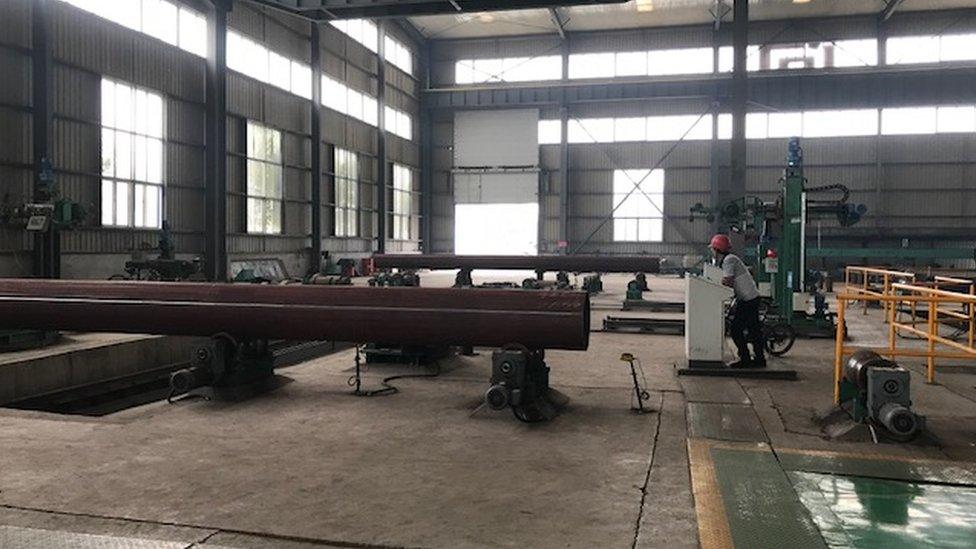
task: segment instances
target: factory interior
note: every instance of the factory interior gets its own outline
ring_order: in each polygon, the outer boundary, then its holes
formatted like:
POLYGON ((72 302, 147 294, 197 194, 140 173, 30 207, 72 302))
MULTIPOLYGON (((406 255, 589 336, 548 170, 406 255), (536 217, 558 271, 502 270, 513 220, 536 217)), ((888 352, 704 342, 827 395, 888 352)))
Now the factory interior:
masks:
POLYGON ((976 548, 976 0, 0 0, 0 404, 0 549, 494 548, 976 548))

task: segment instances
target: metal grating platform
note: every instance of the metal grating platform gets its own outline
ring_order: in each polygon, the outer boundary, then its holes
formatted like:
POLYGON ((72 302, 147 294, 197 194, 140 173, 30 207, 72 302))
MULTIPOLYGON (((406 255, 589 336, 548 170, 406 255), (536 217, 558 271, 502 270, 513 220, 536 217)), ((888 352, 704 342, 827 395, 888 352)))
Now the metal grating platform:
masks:
POLYGON ((0 526, 0 548, 7 549, 166 549, 184 549, 193 544, 148 539, 89 534, 8 526, 0 526))
POLYGON ((689 426, 689 436, 693 437, 732 441, 762 442, 767 440, 765 434, 756 414, 751 406, 732 404, 695 402, 689 402, 687 406, 687 419, 689 426))

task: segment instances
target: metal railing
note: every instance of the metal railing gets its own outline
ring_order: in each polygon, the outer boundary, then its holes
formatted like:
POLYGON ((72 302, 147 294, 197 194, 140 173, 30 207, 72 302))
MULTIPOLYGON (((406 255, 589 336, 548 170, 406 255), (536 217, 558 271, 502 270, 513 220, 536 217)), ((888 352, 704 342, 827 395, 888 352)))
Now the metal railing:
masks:
POLYGON ((976 294, 955 292, 932 287, 909 284, 891 283, 887 295, 878 295, 874 290, 851 287, 837 297, 837 336, 835 340, 834 375, 834 401, 839 404, 842 372, 844 357, 863 347, 849 347, 844 344, 846 314, 849 303, 862 302, 878 302, 884 305, 888 315, 888 347, 876 347, 871 349, 893 360, 897 357, 926 358, 926 382, 934 383, 937 358, 976 360, 976 348, 973 343, 976 332, 976 294), (941 334, 945 318, 953 319, 956 324, 963 321, 967 336, 964 343, 941 334), (924 345, 920 348, 897 348, 900 334, 915 336, 924 345), (909 305, 912 313, 911 320, 904 321, 896 314, 902 305, 909 305), (923 321, 919 311, 925 312, 923 321), (952 309, 945 306, 957 306, 952 309))
MULTIPOLYGON (((890 295, 891 285, 901 281, 915 283, 916 279, 915 273, 862 266, 846 266, 845 271, 845 287, 849 290, 856 287, 858 296, 881 296, 890 295)), ((885 318, 887 322, 892 311, 892 305, 888 302, 882 301, 881 305, 885 312, 885 318)), ((868 306, 871 300, 859 299, 863 304, 863 314, 867 314, 868 306)))

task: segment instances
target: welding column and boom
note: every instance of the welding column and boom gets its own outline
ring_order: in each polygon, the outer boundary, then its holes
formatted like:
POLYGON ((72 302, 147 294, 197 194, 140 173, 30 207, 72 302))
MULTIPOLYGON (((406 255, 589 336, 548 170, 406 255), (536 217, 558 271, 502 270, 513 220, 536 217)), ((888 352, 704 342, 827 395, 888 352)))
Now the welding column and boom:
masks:
POLYGON ((226 333, 238 338, 372 342, 411 345, 459 345, 500 347, 511 343, 534 349, 586 350, 589 336, 589 301, 586 292, 530 292, 524 291, 406 288, 372 288, 284 285, 41 280, 33 279, 0 279, 0 329, 14 328, 204 336, 226 333))

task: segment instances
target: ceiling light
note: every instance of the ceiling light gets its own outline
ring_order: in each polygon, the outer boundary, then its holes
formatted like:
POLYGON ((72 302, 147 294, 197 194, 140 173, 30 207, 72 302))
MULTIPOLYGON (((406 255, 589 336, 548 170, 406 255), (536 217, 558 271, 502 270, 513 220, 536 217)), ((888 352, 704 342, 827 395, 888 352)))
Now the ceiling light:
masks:
POLYGON ((479 16, 479 20, 484 23, 490 23, 494 21, 495 19, 494 15, 490 13, 484 13, 480 15, 479 16))
POLYGON ((653 0, 636 0, 636 7, 638 12, 646 12, 653 11, 654 7, 653 4, 653 0))
POLYGON ((793 0, 791 1, 795 4, 803 4, 808 3, 812 0, 793 0))

